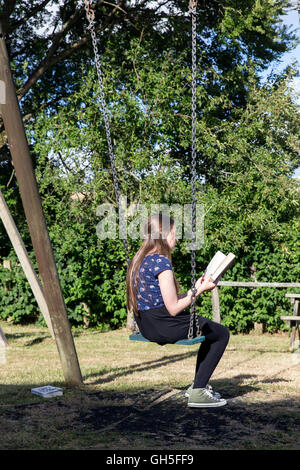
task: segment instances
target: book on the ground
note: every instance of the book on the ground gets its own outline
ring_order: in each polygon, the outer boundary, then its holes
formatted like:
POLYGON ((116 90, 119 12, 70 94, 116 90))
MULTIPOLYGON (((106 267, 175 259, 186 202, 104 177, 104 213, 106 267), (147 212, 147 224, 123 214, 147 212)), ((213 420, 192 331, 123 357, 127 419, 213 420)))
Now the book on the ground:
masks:
POLYGON ((205 275, 210 275, 213 281, 215 281, 223 275, 233 264, 235 259, 235 255, 231 252, 226 255, 220 251, 217 251, 213 258, 212 258, 205 271, 205 275))
POLYGON ((48 385, 46 386, 39 387, 35 388, 32 388, 31 391, 33 394, 47 398, 52 397, 59 396, 63 395, 63 392, 61 388, 48 385))

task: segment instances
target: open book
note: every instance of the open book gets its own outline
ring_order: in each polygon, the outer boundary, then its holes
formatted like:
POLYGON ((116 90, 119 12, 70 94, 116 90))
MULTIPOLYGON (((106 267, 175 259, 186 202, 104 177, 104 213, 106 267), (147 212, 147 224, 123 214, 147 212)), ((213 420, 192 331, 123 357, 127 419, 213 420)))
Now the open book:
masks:
POLYGON ((210 275, 212 279, 214 282, 226 272, 233 264, 235 259, 235 255, 234 254, 230 252, 227 256, 220 251, 217 251, 213 258, 212 258, 205 271, 205 275, 210 275))

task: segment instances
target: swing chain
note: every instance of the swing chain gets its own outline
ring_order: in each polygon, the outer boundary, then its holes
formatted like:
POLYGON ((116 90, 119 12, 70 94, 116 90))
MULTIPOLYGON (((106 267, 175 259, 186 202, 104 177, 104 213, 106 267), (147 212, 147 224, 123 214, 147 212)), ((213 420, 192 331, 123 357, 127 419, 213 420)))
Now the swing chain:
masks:
POLYGON ((197 120, 196 111, 196 92, 197 90, 196 79, 196 11, 197 1, 190 0, 190 11, 192 19, 192 243, 191 262, 192 284, 191 312, 190 319, 190 324, 188 336, 189 340, 193 338, 193 327, 196 322, 196 332, 197 336, 201 336, 199 321, 196 310, 196 295, 197 289, 195 288, 196 278, 196 252, 195 248, 196 226, 196 180, 197 176, 196 167, 197 156, 196 137, 196 124, 197 120))
POLYGON ((127 245, 126 233, 123 216, 119 187, 115 164, 115 157, 112 142, 107 107, 105 99, 103 81, 100 58, 98 50, 97 38, 95 28, 95 13, 92 5, 92 1, 88 0, 84 0, 86 12, 86 16, 88 20, 90 33, 91 35, 94 54, 99 86, 101 104, 105 125, 109 156, 111 164, 115 193, 119 211, 119 220, 127 264, 128 265, 130 261, 128 243, 127 245))
POLYGON ((87 19, 91 22, 94 22, 95 18, 95 13, 93 8, 92 1, 90 0, 84 0, 85 7, 87 19))
MULTIPOLYGON (((193 327, 195 321, 197 329, 196 332, 197 336, 201 335, 199 319, 196 313, 195 299, 197 291, 195 287, 196 277, 195 238, 196 230, 196 161, 197 157, 196 146, 196 11, 197 1, 190 0, 190 11, 192 18, 192 258, 191 262, 192 274, 192 297, 191 308, 190 325, 188 337, 193 339, 193 327)), ((123 218, 121 217, 122 211, 119 188, 115 164, 115 157, 112 144, 107 108, 105 100, 103 81, 100 58, 98 51, 97 37, 95 30, 95 14, 91 0, 84 0, 86 15, 89 24, 88 28, 90 31, 91 36, 99 85, 101 105, 104 118, 107 141, 110 161, 111 165, 116 198, 119 207, 120 223, 126 258, 128 265, 130 260, 129 256, 129 252, 123 218)))
POLYGON ((190 0, 189 5, 189 12, 192 13, 196 14, 196 9, 198 1, 196 0, 190 0))

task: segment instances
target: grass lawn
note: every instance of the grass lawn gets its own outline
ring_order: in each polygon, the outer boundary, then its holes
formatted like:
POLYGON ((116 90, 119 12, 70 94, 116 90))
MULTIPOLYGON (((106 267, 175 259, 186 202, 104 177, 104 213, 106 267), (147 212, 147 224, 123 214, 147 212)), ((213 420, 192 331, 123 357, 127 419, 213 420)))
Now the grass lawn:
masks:
POLYGON ((184 391, 192 383, 198 346, 159 346, 154 344, 129 341, 126 330, 101 333, 94 330, 73 331, 77 351, 84 382, 83 386, 75 389, 65 388, 56 346, 46 328, 31 326, 17 326, 0 322, 9 344, 6 352, 0 351, 0 449, 170 449, 174 450, 197 449, 300 449, 300 353, 289 353, 289 339, 287 334, 272 335, 268 334, 232 335, 226 351, 212 377, 210 383, 229 402, 225 407, 212 409, 188 409, 184 391), (63 387, 64 396, 44 399, 31 394, 31 388, 49 384, 63 387))

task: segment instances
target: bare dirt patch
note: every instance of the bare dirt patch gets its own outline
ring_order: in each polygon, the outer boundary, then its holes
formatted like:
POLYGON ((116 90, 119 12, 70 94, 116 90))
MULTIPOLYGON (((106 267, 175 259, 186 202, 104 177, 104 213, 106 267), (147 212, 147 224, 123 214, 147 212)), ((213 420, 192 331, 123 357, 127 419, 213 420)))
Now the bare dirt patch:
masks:
POLYGON ((212 409, 188 409, 184 392, 192 381, 197 348, 170 346, 161 348, 157 345, 129 343, 126 331, 104 333, 84 332, 74 334, 85 385, 77 390, 64 387, 55 345, 45 334, 45 330, 11 327, 6 330, 10 344, 6 363, 0 366, 0 449, 9 449, 202 449, 300 449, 300 365, 297 357, 288 351, 289 339, 285 335, 232 336, 228 347, 210 382, 214 389, 219 391, 228 402, 225 407, 212 409), (30 391, 32 387, 45 384, 61 385, 64 389, 64 396, 47 400, 31 395, 30 391))

